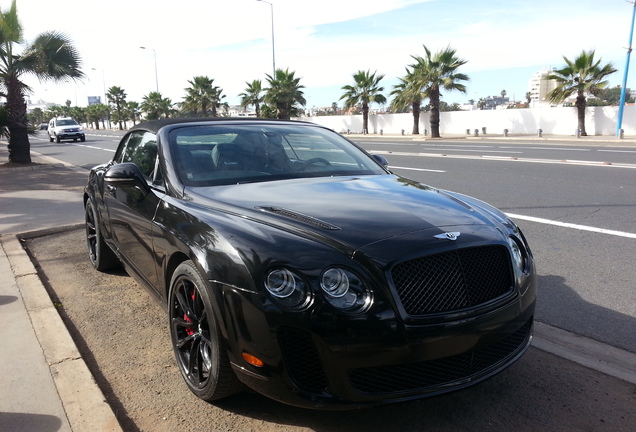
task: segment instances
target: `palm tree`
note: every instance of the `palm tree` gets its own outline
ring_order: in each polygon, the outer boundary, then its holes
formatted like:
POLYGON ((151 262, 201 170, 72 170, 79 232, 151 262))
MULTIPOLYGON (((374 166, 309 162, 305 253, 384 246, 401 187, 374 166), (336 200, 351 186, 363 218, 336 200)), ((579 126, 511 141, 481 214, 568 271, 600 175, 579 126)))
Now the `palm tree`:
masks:
POLYGON ((555 70, 545 78, 557 82, 556 88, 548 93, 548 99, 554 103, 559 103, 576 94, 576 100, 575 105, 577 109, 578 124, 578 128, 582 136, 587 136, 585 128, 585 111, 587 104, 587 94, 593 95, 609 83, 604 78, 617 71, 611 63, 601 66, 601 59, 595 60, 595 50, 581 52, 580 56, 571 61, 563 55, 566 66, 559 70, 555 70))
POLYGON ((126 103, 126 108, 127 118, 132 120, 133 124, 133 127, 136 123, 136 120, 140 118, 140 107, 138 102, 131 101, 126 103))
POLYGON ((300 78, 296 78, 293 71, 277 69, 273 78, 271 75, 266 75, 269 86, 266 90, 264 100, 278 119, 285 119, 289 120, 292 116, 298 116, 300 111, 297 105, 305 106, 306 102, 303 91, 301 89, 305 87, 299 83, 300 78))
POLYGON ((46 119, 44 111, 40 108, 37 107, 32 110, 30 114, 28 114, 29 119, 31 119, 31 123, 37 127, 40 123, 44 123, 46 119))
POLYGON ((253 105, 255 108, 256 117, 260 117, 260 106, 264 100, 264 96, 262 96, 262 84, 261 80, 253 80, 251 84, 246 82, 247 86, 244 92, 238 95, 241 97, 241 107, 246 108, 250 105, 253 105))
POLYGON ((214 80, 206 76, 195 76, 193 79, 188 81, 190 87, 186 88, 186 96, 182 105, 182 111, 191 112, 196 116, 207 117, 211 113, 213 117, 217 117, 216 110, 223 97, 221 88, 213 85, 214 80))
POLYGON ((163 98, 160 92, 151 92, 142 98, 142 102, 140 105, 140 109, 145 115, 146 120, 154 120, 162 118, 162 117, 167 118, 173 113, 173 104, 170 98, 163 98))
POLYGON ((71 108, 70 109, 70 117, 71 117, 81 124, 81 123, 85 123, 87 122, 86 109, 82 107, 78 107, 76 106, 71 108))
POLYGON ((456 57, 456 50, 452 49, 450 46, 443 50, 439 51, 433 55, 427 47, 423 45, 426 55, 425 57, 417 56, 410 56, 417 62, 409 67, 411 67, 422 92, 426 94, 430 102, 430 115, 431 137, 440 138, 439 127, 440 122, 439 109, 441 95, 441 89, 450 91, 457 90, 466 94, 466 86, 460 82, 470 80, 466 74, 456 72, 458 68, 467 63, 467 61, 456 57))
POLYGON ((87 121, 95 125, 95 129, 100 130, 99 123, 100 118, 101 120, 102 111, 101 106, 102 108, 103 104, 95 104, 89 105, 86 109, 86 113, 87 121))
POLYGON ((345 99, 345 109, 349 109, 354 107, 359 104, 362 104, 363 124, 363 133, 367 133, 368 129, 368 124, 369 104, 375 102, 381 104, 386 103, 386 98, 380 92, 384 91, 384 87, 379 86, 379 82, 384 78, 384 75, 375 76, 377 71, 372 74, 368 71, 359 71, 353 75, 355 85, 346 85, 341 88, 346 92, 341 96, 340 100, 345 99))
POLYGON ((411 109, 413 117, 413 125, 412 134, 416 135, 419 134, 419 121, 421 110, 421 102, 426 96, 421 90, 416 81, 413 72, 407 68, 406 71, 407 72, 406 76, 399 78, 400 82, 399 84, 395 85, 393 91, 390 93, 394 98, 391 103, 391 107, 390 108, 392 112, 400 112, 408 108, 411 109))
POLYGON ((217 86, 212 87, 211 108, 211 113, 212 117, 218 117, 217 109, 221 107, 228 104, 221 101, 226 97, 223 93, 223 89, 217 86))
POLYGON ((113 86, 108 89, 106 96, 109 103, 114 103, 116 112, 116 120, 118 123, 119 130, 123 130, 122 124, 122 120, 125 120, 123 111, 126 104, 126 95, 125 91, 121 87, 113 86))
POLYGON ((26 104, 24 96, 30 89, 22 82, 21 77, 26 74, 35 75, 41 81, 63 82, 69 80, 82 78, 84 74, 80 71, 80 59, 79 54, 66 36, 60 33, 52 31, 43 33, 36 37, 33 43, 27 46, 22 50, 18 50, 16 46, 24 43, 24 33, 17 14, 16 1, 13 0, 10 9, 6 12, 0 12, 0 82, 6 91, 0 95, 6 97, 6 107, 9 138, 9 161, 24 164, 31 164, 30 149, 30 143, 28 137, 26 104))

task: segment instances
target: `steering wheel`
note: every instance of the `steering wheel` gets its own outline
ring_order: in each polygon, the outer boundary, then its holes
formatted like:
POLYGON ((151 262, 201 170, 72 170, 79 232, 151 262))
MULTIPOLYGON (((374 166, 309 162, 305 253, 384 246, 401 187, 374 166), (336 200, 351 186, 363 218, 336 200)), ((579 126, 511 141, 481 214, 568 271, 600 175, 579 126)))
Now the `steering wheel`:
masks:
POLYGON ((318 157, 316 158, 312 158, 305 161, 304 161, 300 167, 300 171, 302 171, 313 165, 318 164, 323 164, 326 166, 331 166, 331 163, 327 160, 323 158, 318 157))

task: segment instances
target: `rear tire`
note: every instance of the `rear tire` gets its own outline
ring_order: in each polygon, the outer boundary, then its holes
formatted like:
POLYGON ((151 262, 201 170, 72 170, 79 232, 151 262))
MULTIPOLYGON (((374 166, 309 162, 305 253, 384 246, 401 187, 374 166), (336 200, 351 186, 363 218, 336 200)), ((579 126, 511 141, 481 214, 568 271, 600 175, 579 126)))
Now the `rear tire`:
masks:
POLYGON ((120 262, 111 248, 107 245, 102 237, 96 210, 92 200, 89 198, 86 203, 85 210, 86 234, 89 258, 94 268, 99 271, 104 271, 114 269, 120 267, 120 262))
POLYGON ((54 138, 53 137, 49 135, 49 138, 50 142, 54 142, 54 138))
POLYGON ((242 389, 242 385, 232 370, 215 314, 203 279, 192 261, 185 261, 176 268, 171 281, 168 302, 171 338, 177 364, 186 383, 192 392, 201 399, 209 402, 225 398, 237 393, 242 389))

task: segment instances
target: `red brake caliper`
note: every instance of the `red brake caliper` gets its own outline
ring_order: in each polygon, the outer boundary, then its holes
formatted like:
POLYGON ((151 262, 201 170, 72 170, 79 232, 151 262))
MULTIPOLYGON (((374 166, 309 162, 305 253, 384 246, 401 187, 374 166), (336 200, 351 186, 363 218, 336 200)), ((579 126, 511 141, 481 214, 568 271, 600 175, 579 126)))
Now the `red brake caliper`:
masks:
MULTIPOLYGON (((187 328, 186 331, 186 333, 190 336, 194 334, 194 330, 191 328, 187 328)), ((186 314, 184 314, 184 320, 188 322, 188 323, 192 323, 192 321, 188 318, 186 314)), ((195 295, 195 291, 193 288, 192 290, 191 298, 194 302, 195 295)))

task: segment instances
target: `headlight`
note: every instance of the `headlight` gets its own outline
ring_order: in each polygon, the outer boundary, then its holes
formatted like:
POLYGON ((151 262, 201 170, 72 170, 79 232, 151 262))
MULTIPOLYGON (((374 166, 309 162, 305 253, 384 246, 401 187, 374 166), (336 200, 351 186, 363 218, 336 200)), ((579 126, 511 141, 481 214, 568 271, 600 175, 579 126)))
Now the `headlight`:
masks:
POLYGON ((513 262, 515 269, 515 273, 521 276, 527 274, 528 270, 528 257, 527 252, 521 240, 511 236, 507 239, 511 249, 511 254, 513 262))
POLYGON ((344 270, 339 268, 332 268, 324 272, 321 282, 321 287, 329 297, 338 298, 343 297, 349 290, 349 278, 344 270))
POLYGON ((287 269, 282 268, 269 271, 265 277, 264 284, 267 291, 271 296, 274 302, 286 308, 297 309, 301 309, 307 305, 311 299, 306 288, 306 285, 302 278, 293 272, 287 269))
POLYGON ((347 312, 357 312, 367 307, 371 301, 371 295, 362 282, 355 274, 345 269, 334 267, 326 270, 321 276, 320 286, 328 303, 339 310, 347 312))

